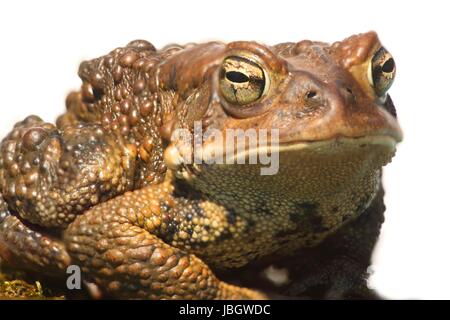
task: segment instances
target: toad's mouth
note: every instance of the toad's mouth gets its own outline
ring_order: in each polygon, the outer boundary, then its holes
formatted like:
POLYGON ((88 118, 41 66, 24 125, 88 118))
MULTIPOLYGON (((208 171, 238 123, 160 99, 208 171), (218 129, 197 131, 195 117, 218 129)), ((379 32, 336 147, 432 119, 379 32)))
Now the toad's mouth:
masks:
POLYGON ((355 184, 359 184, 366 179, 372 180, 379 176, 380 168, 390 162, 395 153, 397 140, 389 135, 374 135, 355 138, 339 137, 324 141, 308 142, 286 143, 274 146, 259 146, 255 148, 247 148, 240 152, 235 152, 226 163, 215 163, 211 161, 195 166, 195 177, 193 182, 203 189, 207 187, 204 183, 212 185, 217 191, 237 193, 249 191, 268 193, 279 193, 284 196, 303 197, 313 197, 317 194, 332 194, 344 189, 350 188, 355 184))
POLYGON ((243 158, 247 160, 253 156, 261 154, 271 154, 275 153, 282 154, 286 153, 287 155, 298 156, 297 152, 305 152, 315 154, 329 153, 329 154, 345 152, 347 150, 356 148, 359 149, 376 148, 381 147, 382 153, 390 153, 390 151, 395 151, 397 143, 396 139, 387 135, 371 135, 373 136, 368 136, 352 138, 344 137, 337 137, 332 139, 319 141, 288 142, 273 146, 269 145, 263 146, 259 146, 255 148, 248 148, 241 152, 237 153, 232 157, 232 161, 237 161, 243 158))
MULTIPOLYGON (((382 157, 389 154, 392 157, 395 152, 397 144, 399 140, 389 135, 368 135, 366 136, 353 138, 345 137, 337 137, 332 139, 317 141, 293 141, 277 143, 271 142, 257 143, 252 146, 247 143, 238 147, 234 144, 230 147, 229 145, 207 144, 203 146, 203 162, 210 165, 217 164, 253 164, 263 166, 267 164, 267 159, 277 155, 284 158, 295 158, 300 159, 313 156, 321 157, 328 156, 332 157, 341 154, 349 153, 350 154, 378 153, 382 157)), ((389 163, 389 159, 383 165, 389 163)))

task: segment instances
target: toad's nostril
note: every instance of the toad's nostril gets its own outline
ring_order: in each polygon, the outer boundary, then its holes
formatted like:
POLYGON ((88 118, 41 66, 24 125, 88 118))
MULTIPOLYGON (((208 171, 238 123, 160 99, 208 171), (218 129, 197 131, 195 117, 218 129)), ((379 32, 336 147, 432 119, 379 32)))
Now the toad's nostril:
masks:
POLYGON ((317 94, 317 92, 315 91, 308 91, 305 95, 305 96, 307 99, 311 99, 315 97, 317 94))

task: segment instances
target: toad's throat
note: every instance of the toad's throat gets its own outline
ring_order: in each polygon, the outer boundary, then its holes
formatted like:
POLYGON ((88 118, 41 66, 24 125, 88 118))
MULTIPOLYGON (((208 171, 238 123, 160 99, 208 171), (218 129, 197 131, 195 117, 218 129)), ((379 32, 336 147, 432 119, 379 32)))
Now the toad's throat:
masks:
POLYGON ((396 141, 388 136, 368 136, 360 138, 341 138, 325 141, 282 144, 275 148, 269 147, 264 147, 245 150, 243 154, 235 154, 235 162, 226 164, 215 163, 195 165, 192 182, 194 187, 214 197, 232 199, 236 201, 245 201, 252 195, 258 194, 269 198, 311 201, 316 201, 321 198, 347 192, 357 189, 373 188, 379 181, 379 174, 381 167, 389 163, 395 152, 396 141), (271 163, 261 163, 249 164, 249 160, 256 152, 259 156, 263 151, 269 151, 271 163), (239 158, 248 160, 245 164, 238 164, 239 158))

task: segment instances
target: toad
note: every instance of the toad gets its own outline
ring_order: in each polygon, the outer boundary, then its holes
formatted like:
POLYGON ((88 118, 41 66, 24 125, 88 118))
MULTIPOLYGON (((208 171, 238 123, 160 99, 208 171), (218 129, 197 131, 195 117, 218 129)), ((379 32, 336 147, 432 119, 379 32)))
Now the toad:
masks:
POLYGON ((365 298, 377 296, 367 286, 368 268, 384 215, 381 168, 390 162, 402 137, 393 103, 388 93, 396 72, 394 58, 381 44, 375 32, 368 32, 331 44, 307 40, 270 46, 246 41, 175 45, 158 50, 148 41, 136 40, 99 58, 81 63, 78 73, 82 81, 80 90, 69 94, 66 100, 66 111, 51 125, 32 115, 18 123, 1 143, 0 164, 0 256, 5 263, 41 274, 65 278, 68 266, 79 265, 84 282, 95 286, 107 297, 155 299, 265 299, 274 295, 322 298, 365 298), (268 275, 268 268, 283 273, 284 278, 278 282, 268 275), (265 131, 271 134, 251 142, 252 134, 265 131), (244 136, 242 145, 232 143, 244 136))

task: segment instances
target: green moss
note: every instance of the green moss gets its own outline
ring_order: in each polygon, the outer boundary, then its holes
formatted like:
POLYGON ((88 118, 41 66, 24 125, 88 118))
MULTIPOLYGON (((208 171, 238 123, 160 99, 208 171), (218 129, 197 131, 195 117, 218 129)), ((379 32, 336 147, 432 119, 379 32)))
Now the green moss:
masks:
POLYGON ((0 264, 0 299, 63 299, 66 297, 58 290, 54 290, 51 286, 47 284, 45 280, 36 279, 36 276, 30 275, 23 272, 14 270, 0 264))

